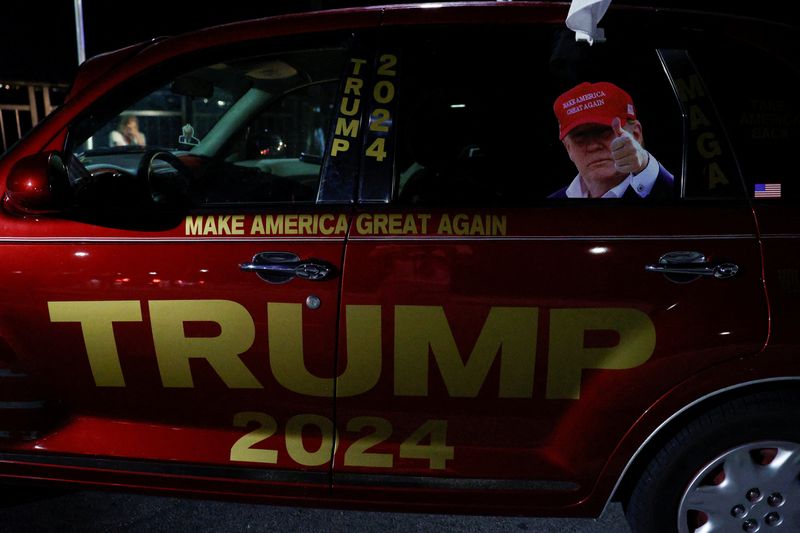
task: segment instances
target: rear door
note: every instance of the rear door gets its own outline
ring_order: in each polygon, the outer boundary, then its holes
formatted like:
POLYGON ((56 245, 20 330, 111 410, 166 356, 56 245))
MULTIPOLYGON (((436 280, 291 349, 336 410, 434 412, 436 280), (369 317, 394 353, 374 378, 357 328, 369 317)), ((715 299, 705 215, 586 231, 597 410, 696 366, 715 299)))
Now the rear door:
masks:
POLYGON ((471 26, 387 27, 382 57, 394 62, 397 109, 377 105, 372 117, 388 113, 396 119, 386 137, 384 166, 364 173, 364 182, 394 183, 382 205, 378 194, 364 195, 348 236, 342 294, 339 368, 336 411, 341 438, 335 457, 334 485, 341 493, 379 499, 370 486, 393 486, 393 497, 408 498, 409 485, 423 490, 416 502, 440 501, 465 510, 569 505, 586 496, 604 463, 626 431, 655 400, 693 372, 727 359, 758 351, 767 335, 767 312, 760 277, 760 257, 753 218, 710 103, 685 54, 619 38, 591 48, 574 45, 574 35, 553 25, 482 25, 479 40, 471 26), (558 94, 583 81, 609 81, 627 89, 636 104, 648 151, 676 177, 673 195, 663 199, 548 199, 577 175, 560 141, 552 106, 558 94), (695 274, 662 273, 681 266, 695 274))
POLYGON ((769 24, 751 23, 742 28, 728 27, 718 29, 713 38, 697 44, 692 56, 698 63, 723 118, 745 178, 747 194, 752 198, 758 219, 765 256, 765 277, 773 311, 768 354, 775 357, 776 364, 767 364, 770 373, 797 375, 795 325, 800 317, 797 295, 800 290, 800 268, 798 264, 797 245, 800 228, 797 203, 800 198, 800 183, 792 159, 800 132, 800 123, 792 89, 800 80, 800 70, 796 61, 798 49, 792 31, 769 24), (779 360, 786 361, 788 369, 779 364, 779 360))

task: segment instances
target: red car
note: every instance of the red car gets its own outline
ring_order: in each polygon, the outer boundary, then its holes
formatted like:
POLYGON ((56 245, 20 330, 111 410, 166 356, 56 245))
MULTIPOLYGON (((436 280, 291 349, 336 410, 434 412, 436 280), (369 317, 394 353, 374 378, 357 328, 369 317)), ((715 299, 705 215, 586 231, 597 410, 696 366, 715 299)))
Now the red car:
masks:
POLYGON ((1 158, 3 208, 0 212, 0 478, 230 498, 404 510, 598 517, 612 497, 622 501, 634 531, 796 531, 800 529, 800 352, 794 330, 800 317, 799 188, 790 158, 800 135, 797 107, 797 32, 781 24, 715 14, 612 6, 602 21, 606 42, 580 43, 564 24, 567 4, 506 2, 358 8, 249 21, 141 44, 94 58, 82 65, 66 103, 1 158))

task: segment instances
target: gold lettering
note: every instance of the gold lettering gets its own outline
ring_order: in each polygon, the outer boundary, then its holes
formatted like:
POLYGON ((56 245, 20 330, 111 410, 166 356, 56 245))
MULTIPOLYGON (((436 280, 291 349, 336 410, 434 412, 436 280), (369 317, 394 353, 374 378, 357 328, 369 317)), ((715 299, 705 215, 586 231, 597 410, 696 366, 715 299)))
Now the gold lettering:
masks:
POLYGON ((403 215, 397 213, 393 213, 388 215, 388 224, 389 228, 388 232, 392 235, 398 235, 402 234, 402 227, 403 215))
POLYGON ((334 449, 335 429, 331 420, 323 416, 310 414, 301 414, 294 416, 287 421, 285 433, 285 442, 287 453, 297 463, 304 466, 320 466, 331 461, 331 456, 334 449), (304 431, 305 426, 313 426, 315 434, 321 435, 321 441, 318 446, 313 444, 315 450, 311 451, 305 448, 304 431))
POLYGON ((649 316, 640 310, 625 308, 594 308, 590 309, 553 309, 550 313, 550 338, 548 358, 548 373, 546 391, 546 399, 579 399, 583 369, 629 369, 641 365, 650 358, 655 348, 656 338, 655 328, 649 316), (584 332, 593 330, 614 330, 619 336, 619 343, 614 347, 584 348, 584 332))
POLYGON ((340 214, 338 219, 336 228, 335 233, 338 234, 346 234, 348 229, 348 219, 346 215, 340 214))
POLYGON ((361 59, 351 58, 350 61, 352 63, 353 69, 352 73, 355 75, 359 75, 360 71, 362 65, 366 63, 366 60, 361 59))
POLYGON ((508 308, 502 307, 491 308, 483 327, 468 359, 464 362, 457 347, 443 308, 424 306, 395 306, 395 394, 401 396, 428 396, 428 384, 429 354, 432 353, 448 391, 451 397, 477 397, 496 358, 500 353, 500 373, 499 398, 532 398, 538 318, 538 309, 527 307, 508 308))
POLYGON ((334 138, 332 142, 331 152, 331 156, 337 156, 340 152, 344 152, 348 151, 350 146, 350 142, 346 139, 334 138))
POLYGON ((351 99, 351 98, 345 95, 342 99, 340 106, 340 113, 347 116, 352 116, 356 115, 359 109, 360 105, 360 99, 356 98, 351 99), (348 103, 352 102, 352 104, 348 103))
POLYGON ((469 231, 469 235, 486 235, 485 228, 482 218, 478 215, 474 215, 472 221, 469 231))
POLYGON ((302 235, 304 234, 309 235, 314 233, 312 230, 313 217, 308 214, 301 214, 298 218, 298 234, 302 235))
POLYGON ((221 235, 231 235, 231 230, 229 225, 229 221, 231 217, 229 214, 224 216, 220 215, 217 219, 217 233, 221 235))
POLYGON ((437 232, 438 234, 451 235, 453 233, 449 215, 443 214, 440 220, 437 232))
POLYGON ((359 125, 358 119, 347 119, 343 117, 338 117, 335 131, 335 135, 346 136, 353 137, 353 138, 357 137, 359 125))
POLYGON ((328 222, 333 222, 334 216, 331 214, 324 214, 319 217, 319 231, 324 235, 331 235, 335 229, 332 225, 328 227, 328 222))
POLYGON ((352 77, 347 77, 345 85, 344 94, 352 94, 360 96, 360 89, 363 87, 364 81, 358 78, 352 77))
POLYGON ((499 235, 506 236, 507 221, 507 217, 504 215, 498 216, 493 214, 492 219, 492 226, 491 235, 499 235))
POLYGON ((404 223, 402 231, 403 234, 418 234, 416 222, 414 216, 410 215, 407 215, 404 220, 404 223))
POLYGON ((680 99, 685 102, 701 97, 705 96, 702 84, 698 76, 696 75, 692 75, 687 79, 677 79, 676 84, 680 99))
POLYGON ((707 170, 709 181, 709 189, 713 189, 721 185, 727 185, 729 182, 723 171, 719 165, 716 161, 710 163, 707 170))
POLYGON ((432 214, 418 214, 417 217, 421 222, 422 226, 421 229, 421 233, 423 234, 427 234, 428 229, 427 228, 428 221, 432 218, 432 214))
POLYGON ((373 233, 372 218, 371 214, 363 213, 356 218, 356 228, 358 233, 364 235, 368 235, 373 233))
POLYGON ((279 235, 284 233, 284 215, 265 215, 265 228, 266 234, 271 235, 279 235))
POLYGON ((193 216, 187 216, 185 220, 185 235, 198 235, 201 233, 203 225, 203 217, 201 216, 191 217, 193 216))
POLYGON ((232 229, 231 227, 232 234, 239 235, 244 235, 244 215, 237 215, 232 217, 232 229))
POLYGON ((697 129, 702 126, 711 127, 711 124, 701 109, 698 105, 692 105, 689 110, 690 122, 690 130, 693 131, 697 129))
POLYGON ((385 214, 375 214, 373 217, 373 233, 385 235, 388 231, 387 227, 388 221, 388 216, 385 214))
POLYGON ((217 232, 214 217, 209 215, 206 220, 203 231, 203 235, 215 235, 217 232))
POLYGON ((142 322, 141 306, 139 301, 62 301, 60 302, 47 302, 51 322, 76 322, 80 323, 90 368, 96 385, 104 387, 126 387, 122 371, 113 328, 113 322, 142 322))
POLYGON ((396 76, 396 70, 393 70, 397 63, 397 56, 392 54, 383 54, 380 58, 380 65, 377 70, 378 75, 392 76, 396 76))
POLYGON ((298 215, 293 214, 289 214, 284 216, 284 234, 289 235, 298 235, 298 215))
POLYGON ((714 133, 708 132, 699 135, 697 138, 697 148, 701 156, 707 159, 710 159, 717 155, 721 155, 722 151, 719 144, 716 139, 714 133))
POLYGON ((153 336, 158 365, 164 387, 190 388, 194 386, 189 359, 205 359, 228 387, 234 389, 244 388, 259 389, 263 387, 241 360, 239 356, 251 347, 255 338, 255 328, 251 315, 241 304, 227 300, 158 300, 149 302, 153 336), (220 326, 220 334, 212 337, 186 337, 183 326, 187 322, 214 322, 220 326))
POLYGON ((347 305, 346 309, 347 347, 347 362, 344 372, 338 376, 336 385, 337 397, 344 397, 353 396, 367 392, 376 386, 380 378, 382 357, 381 344, 381 307, 377 305, 347 305))
POLYGON ((381 80, 374 85, 373 96, 376 102, 382 104, 388 103, 394 98, 395 88, 393 82, 386 80, 381 80))
POLYGON ((255 215, 250 229, 250 235, 256 235, 258 234, 263 235, 265 232, 263 218, 259 215, 255 215))
POLYGON ((321 378, 310 373, 305 365, 303 345, 302 316, 302 305, 291 303, 275 303, 271 302, 267 304, 268 320, 268 340, 270 365, 275 379, 285 388, 296 393, 306 395, 318 397, 332 397, 334 380, 327 378, 321 378))
POLYGON ((453 217, 453 233, 457 235, 466 235, 469 230, 469 224, 467 215, 463 214, 458 214, 453 217))

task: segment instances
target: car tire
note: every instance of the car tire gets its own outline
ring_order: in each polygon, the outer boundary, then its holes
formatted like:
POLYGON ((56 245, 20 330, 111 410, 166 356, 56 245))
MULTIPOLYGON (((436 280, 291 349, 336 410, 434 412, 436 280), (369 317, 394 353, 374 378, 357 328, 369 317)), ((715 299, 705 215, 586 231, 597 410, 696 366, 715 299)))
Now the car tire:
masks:
POLYGON ((626 516, 634 533, 666 533, 703 531, 800 532, 800 393, 792 391, 759 393, 739 398, 709 410, 687 424, 670 439, 652 459, 635 485, 625 507, 626 516))

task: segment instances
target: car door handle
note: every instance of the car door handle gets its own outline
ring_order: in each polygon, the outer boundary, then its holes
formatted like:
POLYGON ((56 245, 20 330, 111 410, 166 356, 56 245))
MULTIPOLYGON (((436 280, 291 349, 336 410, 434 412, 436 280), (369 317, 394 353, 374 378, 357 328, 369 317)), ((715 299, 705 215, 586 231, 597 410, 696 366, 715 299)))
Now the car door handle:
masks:
POLYGON ((715 264, 709 263, 705 255, 699 252, 689 251, 676 251, 662 255, 657 264, 649 264, 645 265, 645 270, 649 272, 653 272, 665 274, 673 274, 693 276, 697 277, 702 276, 713 277, 719 279, 725 279, 733 277, 738 273, 739 267, 735 263, 727 262, 715 264))
POLYGON ((287 252, 262 252, 254 256, 251 262, 239 264, 241 271, 254 272, 262 279, 271 283, 285 283, 295 278, 305 279, 311 281, 322 281, 335 277, 336 271, 334 266, 324 261, 315 259, 301 260, 297 255, 287 252))

